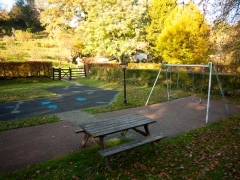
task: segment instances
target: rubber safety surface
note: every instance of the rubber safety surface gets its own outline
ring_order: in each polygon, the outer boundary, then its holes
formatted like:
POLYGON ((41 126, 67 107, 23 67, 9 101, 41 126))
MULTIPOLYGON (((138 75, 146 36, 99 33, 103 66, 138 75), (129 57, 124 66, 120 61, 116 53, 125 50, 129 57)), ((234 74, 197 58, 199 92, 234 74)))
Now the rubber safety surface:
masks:
POLYGON ((107 105, 113 101, 115 97, 118 93, 118 91, 108 90, 93 87, 85 86, 69 86, 65 87, 58 87, 50 88, 46 89, 57 94, 57 96, 50 98, 44 98, 25 101, 19 101, 4 103, 0 103, 0 121, 4 121, 11 120, 17 118, 22 118, 43 115, 51 114, 61 112, 69 111, 87 108, 100 106, 107 105))

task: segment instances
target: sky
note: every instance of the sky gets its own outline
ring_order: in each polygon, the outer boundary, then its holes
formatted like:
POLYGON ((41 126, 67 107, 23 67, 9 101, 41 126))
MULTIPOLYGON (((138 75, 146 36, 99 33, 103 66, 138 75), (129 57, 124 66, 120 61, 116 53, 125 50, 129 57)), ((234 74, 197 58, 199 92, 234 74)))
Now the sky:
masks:
POLYGON ((0 0, 0 4, 3 5, 1 6, 5 8, 5 6, 7 10, 10 10, 14 2, 14 0, 0 0))

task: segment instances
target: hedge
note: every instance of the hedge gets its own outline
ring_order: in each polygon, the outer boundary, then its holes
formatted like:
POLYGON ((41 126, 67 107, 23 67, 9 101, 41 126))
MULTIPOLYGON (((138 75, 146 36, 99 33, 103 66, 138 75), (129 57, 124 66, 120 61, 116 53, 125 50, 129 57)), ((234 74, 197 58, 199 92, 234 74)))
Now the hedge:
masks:
POLYGON ((26 77, 51 77, 52 73, 52 62, 46 62, 34 61, 30 61, 28 62, 0 62, 0 78, 9 79, 13 78, 26 77))
MULTIPOLYGON (((199 71, 175 71, 177 70, 171 72, 172 81, 170 81, 170 74, 168 71, 168 81, 170 85, 174 88, 178 87, 187 90, 194 88, 195 92, 203 90, 207 92, 208 88, 209 77, 209 73, 206 71, 203 73, 199 71), (179 81, 178 79, 179 74, 179 81)), ((150 70, 144 69, 126 69, 126 83, 134 85, 142 85, 153 86, 154 83, 159 72, 160 71, 155 69, 150 70)), ((95 79, 122 83, 123 79, 123 73, 121 68, 106 68, 92 67, 89 72, 89 77, 95 79)), ((230 94, 232 93, 240 95, 240 73, 232 74, 227 74, 219 73, 218 75, 222 86, 226 94, 230 94)), ((162 69, 162 70, 156 84, 166 86, 166 70, 162 69)), ((212 73, 212 92, 219 92, 218 80, 217 82, 216 74, 212 73)))

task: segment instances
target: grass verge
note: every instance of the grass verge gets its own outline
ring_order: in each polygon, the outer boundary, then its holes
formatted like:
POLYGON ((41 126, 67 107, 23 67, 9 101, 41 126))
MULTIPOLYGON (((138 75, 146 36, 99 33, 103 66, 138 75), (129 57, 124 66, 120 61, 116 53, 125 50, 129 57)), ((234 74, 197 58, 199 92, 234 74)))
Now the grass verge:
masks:
MULTIPOLYGON (((33 165, 12 173, 0 174, 0 179, 60 179, 148 179, 216 179, 240 179, 240 153, 239 148, 240 140, 240 115, 221 120, 205 127, 194 130, 180 136, 164 139, 157 144, 158 155, 154 155, 150 149, 150 145, 143 146, 127 152, 119 154, 110 158, 114 171, 112 172, 108 171, 104 159, 96 152, 100 149, 97 145, 87 149, 72 153, 63 157, 54 159, 35 165, 33 165)), ((116 140, 110 143, 118 144, 120 141, 116 140)), ((107 144, 110 146, 113 144, 107 144)))
POLYGON ((18 119, 14 120, 6 121, 0 121, 0 131, 2 131, 14 129, 20 128, 33 126, 45 124, 50 123, 59 122, 60 120, 59 118, 53 115, 49 115, 45 116, 40 116, 25 118, 18 119))

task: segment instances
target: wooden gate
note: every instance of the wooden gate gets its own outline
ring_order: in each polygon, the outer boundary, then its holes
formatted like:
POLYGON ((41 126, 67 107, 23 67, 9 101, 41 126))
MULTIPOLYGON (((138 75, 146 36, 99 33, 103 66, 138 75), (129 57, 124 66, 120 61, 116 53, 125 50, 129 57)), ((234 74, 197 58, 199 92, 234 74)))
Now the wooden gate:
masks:
POLYGON ((74 78, 81 77, 86 77, 86 72, 85 67, 81 68, 53 68, 52 73, 52 78, 53 80, 57 79, 60 80, 64 78, 68 78, 70 80, 74 78))

